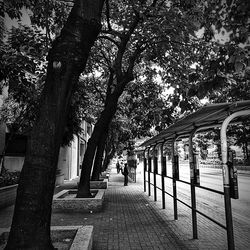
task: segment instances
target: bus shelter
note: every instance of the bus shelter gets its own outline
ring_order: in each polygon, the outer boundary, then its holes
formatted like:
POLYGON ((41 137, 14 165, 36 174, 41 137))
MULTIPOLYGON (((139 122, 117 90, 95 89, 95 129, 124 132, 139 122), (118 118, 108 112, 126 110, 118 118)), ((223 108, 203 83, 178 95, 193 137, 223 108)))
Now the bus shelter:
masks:
POLYGON ((174 214, 174 218, 178 220, 177 207, 177 200, 192 209, 192 220, 193 238, 198 239, 197 224, 197 212, 212 221, 227 231, 227 235, 228 249, 235 249, 234 242, 233 225, 231 203, 231 198, 238 199, 237 171, 233 165, 232 155, 228 152, 227 131, 228 125, 241 123, 243 117, 250 116, 250 100, 228 103, 208 104, 201 108, 197 111, 179 120, 175 123, 155 136, 144 142, 139 146, 144 148, 144 191, 146 192, 147 183, 149 196, 151 195, 151 173, 153 173, 153 179, 154 193, 155 201, 157 195, 156 174, 158 174, 158 170, 157 148, 160 148, 162 186, 159 188, 162 192, 162 205, 165 209, 165 193, 173 197, 174 214), (200 186, 199 173, 197 166, 196 156, 192 146, 194 136, 197 132, 210 130, 217 127, 221 128, 220 129, 221 153, 223 182, 223 192, 200 186), (209 191, 224 195, 226 226, 218 222, 196 209, 196 199, 195 190, 197 187, 205 189, 209 191), (176 153, 176 141, 183 138, 189 138, 189 155, 190 177, 190 183, 179 180, 179 169, 178 156, 176 153), (191 199, 191 206, 183 202, 177 198, 176 181, 180 181, 190 185, 191 199), (165 143, 171 143, 172 167, 172 177, 166 176, 166 159, 163 155, 163 147, 165 143), (164 182, 165 177, 171 178, 173 189, 172 195, 165 191, 164 182), (152 162, 153 164, 153 172, 152 169, 152 162))

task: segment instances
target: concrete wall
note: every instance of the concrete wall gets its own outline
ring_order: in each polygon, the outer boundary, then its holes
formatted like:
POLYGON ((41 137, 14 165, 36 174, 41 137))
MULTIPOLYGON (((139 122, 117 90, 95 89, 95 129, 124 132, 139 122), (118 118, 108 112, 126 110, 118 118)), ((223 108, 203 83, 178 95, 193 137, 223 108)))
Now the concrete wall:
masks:
MULTIPOLYGON (((85 121, 83 121, 81 126, 83 130, 83 133, 79 137, 75 136, 73 141, 70 146, 60 148, 59 156, 58 161, 58 169, 60 170, 57 174, 59 177, 59 173, 64 175, 64 179, 69 180, 75 178, 79 175, 80 171, 80 164, 81 164, 86 150, 87 142, 91 135, 93 130, 93 125, 89 124, 85 121)), ((13 171, 20 171, 22 168, 24 160, 24 157, 18 156, 5 156, 4 160, 5 166, 8 170, 13 171)), ((7 129, 5 124, 0 124, 0 156, 5 146, 5 134, 7 129)), ((4 100, 8 95, 8 89, 6 86, 0 93, 0 109, 3 104, 4 100)), ((1 164, 0 169, 1 171, 1 164)))
POLYGON ((70 155, 71 151, 70 153, 70 148, 68 147, 61 147, 60 149, 58 161, 58 169, 59 169, 62 171, 60 172, 64 174, 64 179, 68 180, 69 178, 69 174, 70 158, 71 157, 70 155))
POLYGON ((0 188, 0 208, 3 208, 14 204, 15 203, 17 187, 19 185, 13 185, 9 186, 0 188))
MULTIPOLYGON (((76 136, 75 139, 70 147, 61 147, 60 150, 58 162, 58 167, 61 171, 60 172, 64 174, 64 179, 69 180, 77 177, 78 159, 78 139, 76 136)), ((5 156, 4 160, 5 168, 9 170, 10 171, 21 171, 24 161, 24 157, 9 156, 5 156)))
MULTIPOLYGON (((58 161, 58 169, 60 170, 57 174, 64 174, 64 180, 68 180, 76 178, 80 173, 80 164, 81 164, 86 150, 87 142, 91 135, 93 127, 84 121, 82 127, 84 132, 79 136, 74 136, 74 140, 72 142, 70 146, 62 147, 60 149, 58 161)), ((24 157, 18 156, 5 156, 5 166, 8 170, 13 171, 21 171, 24 161, 24 157)), ((4 138, 4 132, 2 131, 1 138, 4 138)), ((1 126, 2 130, 6 128, 5 126, 1 126)))
POLYGON ((9 156, 5 156, 4 159, 4 164, 5 168, 12 172, 13 171, 21 171, 24 161, 24 157, 19 157, 9 156))
POLYGON ((59 155, 58 163, 58 167, 64 175, 64 179, 67 180, 73 179, 77 177, 78 159, 78 137, 76 136, 74 136, 74 140, 72 141, 71 146, 61 147, 59 155))
POLYGON ((70 174, 69 179, 73 179, 77 177, 78 160, 78 140, 77 136, 74 136, 74 139, 71 145, 71 167, 69 168, 70 170, 70 174))

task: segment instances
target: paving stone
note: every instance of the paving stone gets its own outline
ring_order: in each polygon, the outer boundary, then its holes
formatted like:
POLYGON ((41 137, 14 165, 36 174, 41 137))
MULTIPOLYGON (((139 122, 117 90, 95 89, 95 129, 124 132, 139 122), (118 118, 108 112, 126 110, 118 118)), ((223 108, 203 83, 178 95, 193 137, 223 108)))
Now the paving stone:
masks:
MULTIPOLYGON (((227 244, 226 231, 204 218, 198 215, 198 231, 199 239, 192 240, 192 226, 191 213, 190 209, 183 205, 178 203, 178 220, 174 220, 173 209, 173 200, 166 195, 166 209, 161 209, 160 195, 156 203, 153 197, 153 189, 151 189, 151 194, 150 198, 147 193, 144 193, 142 179, 137 178, 137 183, 129 182, 129 186, 123 187, 123 175, 117 174, 115 166, 111 169, 108 187, 105 193, 103 208, 102 212, 89 214, 75 213, 53 213, 52 216, 51 224, 56 226, 65 225, 94 225, 93 250, 128 250, 133 249, 137 250, 168 249, 173 250, 188 249, 193 250, 202 249, 207 250, 218 249, 222 250, 227 248, 227 244)), ((13 211, 13 206, 6 209, 0 210, 0 225, 4 227, 9 227, 11 222, 10 216, 13 211)), ((248 241, 238 242, 236 249, 250 249, 248 241)), ((58 186, 55 192, 59 192, 62 188, 58 186)), ((70 187, 70 183, 67 183, 67 187, 70 187)))

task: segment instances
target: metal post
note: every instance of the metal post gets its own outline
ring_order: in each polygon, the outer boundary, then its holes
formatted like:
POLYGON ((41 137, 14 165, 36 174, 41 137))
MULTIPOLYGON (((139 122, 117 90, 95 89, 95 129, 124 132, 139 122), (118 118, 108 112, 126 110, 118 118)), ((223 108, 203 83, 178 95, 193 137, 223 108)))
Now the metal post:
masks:
POLYGON ((196 203, 196 201, 195 185, 194 172, 194 160, 193 143, 192 138, 196 131, 196 129, 190 134, 189 139, 189 157, 190 173, 191 191, 191 197, 192 215, 192 221, 193 235, 193 239, 197 239, 198 238, 197 223, 196 203))
POLYGON ((174 214, 174 219, 176 220, 178 219, 177 206, 177 191, 176 187, 175 170, 175 156, 174 158, 175 154, 175 138, 172 143, 172 168, 173 182, 172 180, 173 188, 173 198, 174 214))
POLYGON ((149 146, 148 153, 148 195, 151 196, 151 192, 150 181, 151 163, 150 151, 150 147, 149 146))
POLYGON ((147 165, 146 150, 145 148, 143 155, 144 156, 143 161, 144 176, 144 192, 146 192, 146 177, 147 165))
POLYGON ((166 157, 164 161, 164 153, 163 151, 164 141, 161 145, 160 149, 161 153, 161 176, 162 192, 162 208, 165 209, 165 178, 164 178, 166 175, 166 157))
POLYGON ((222 162, 224 193, 225 212, 226 218, 227 233, 228 249, 230 250, 235 250, 234 239, 232 213, 230 194, 230 186, 229 175, 229 171, 227 163, 227 137, 226 135, 227 127, 231 120, 235 118, 235 117, 248 115, 250 114, 250 110, 245 110, 243 111, 239 111, 227 117, 222 124, 220 135, 221 137, 221 144, 222 162))
POLYGON ((157 153, 156 148, 157 150, 157 146, 156 144, 153 148, 153 163, 154 169, 153 173, 154 181, 154 201, 157 201, 157 190, 156 175, 158 170, 157 169, 157 153))
POLYGON ((137 168, 134 169, 135 173, 135 177, 134 180, 136 184, 136 170, 137 168))

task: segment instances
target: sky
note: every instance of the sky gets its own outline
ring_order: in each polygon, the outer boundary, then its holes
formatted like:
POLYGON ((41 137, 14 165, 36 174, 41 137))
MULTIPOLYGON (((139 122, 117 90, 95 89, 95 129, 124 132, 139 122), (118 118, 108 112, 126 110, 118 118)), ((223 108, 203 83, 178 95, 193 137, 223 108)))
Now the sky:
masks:
MULTIPOLYGON (((7 29, 7 30, 11 29, 12 26, 17 27, 18 27, 18 23, 17 19, 10 19, 8 15, 6 14, 4 18, 4 24, 7 29)), ((21 12, 22 12, 22 14, 21 23, 24 24, 30 25, 31 24, 29 16, 27 10, 23 8, 21 12)))

